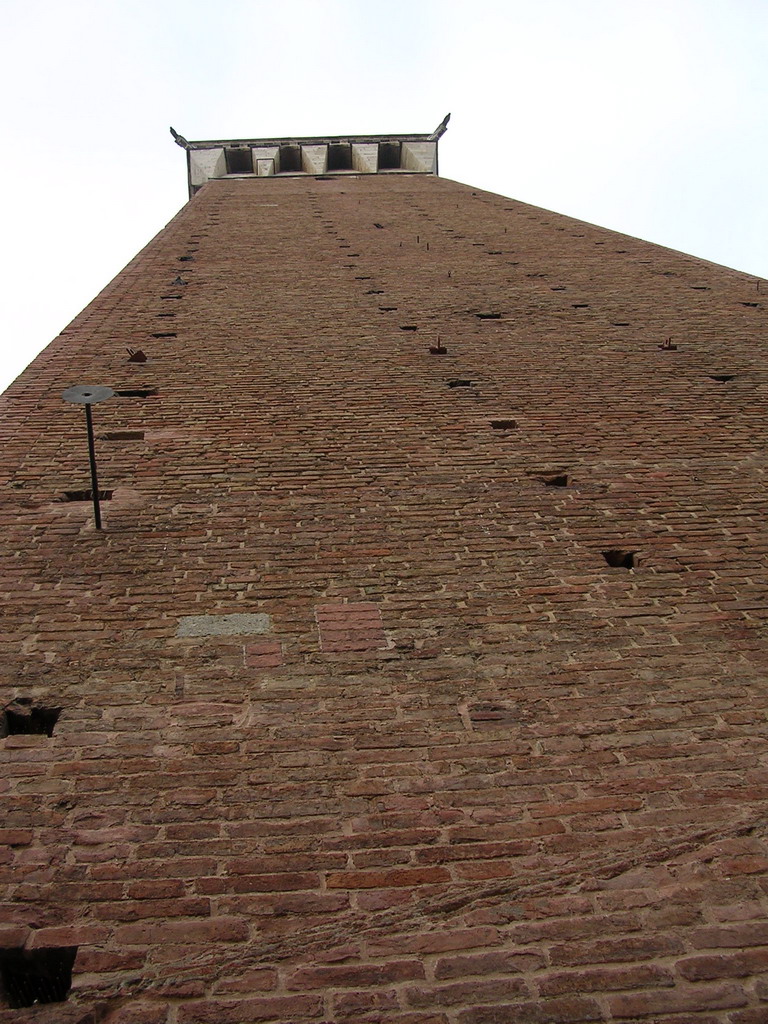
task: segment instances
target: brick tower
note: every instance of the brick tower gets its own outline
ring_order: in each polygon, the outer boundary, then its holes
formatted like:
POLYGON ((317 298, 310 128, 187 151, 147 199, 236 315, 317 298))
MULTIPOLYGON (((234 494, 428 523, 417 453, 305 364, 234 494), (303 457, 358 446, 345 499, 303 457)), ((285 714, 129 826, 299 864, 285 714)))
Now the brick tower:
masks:
POLYGON ((4 394, 3 401, 3 897, 0 930, 0 1021, 42 1024, 321 1024, 573 1024, 584 1021, 765 1024, 768 1008, 766 587, 766 283, 722 267, 437 177, 437 138, 433 135, 186 142, 191 201, 4 394), (91 407, 104 529, 95 529, 83 408, 61 400, 66 388, 97 385, 115 394, 91 407))

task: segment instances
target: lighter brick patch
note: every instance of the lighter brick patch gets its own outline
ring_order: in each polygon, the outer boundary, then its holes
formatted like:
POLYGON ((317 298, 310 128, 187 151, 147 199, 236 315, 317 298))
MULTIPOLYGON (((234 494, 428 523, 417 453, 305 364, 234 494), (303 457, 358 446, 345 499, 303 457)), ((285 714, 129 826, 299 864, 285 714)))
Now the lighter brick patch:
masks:
POLYGON ((334 602, 316 606, 315 613, 320 638, 321 650, 325 652, 347 652, 386 648, 388 646, 380 611, 376 604, 369 602, 346 603, 342 602, 334 602))

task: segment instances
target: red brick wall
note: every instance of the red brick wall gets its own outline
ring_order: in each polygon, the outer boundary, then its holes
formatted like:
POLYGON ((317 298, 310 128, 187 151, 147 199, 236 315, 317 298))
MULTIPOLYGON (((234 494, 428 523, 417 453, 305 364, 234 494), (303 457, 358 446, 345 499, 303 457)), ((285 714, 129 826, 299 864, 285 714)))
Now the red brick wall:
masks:
POLYGON ((2 946, 79 946, 67 1002, 0 1012, 0 1020, 173 1024, 349 1021, 454 1024, 641 1021, 754 1024, 768 1020, 766 867, 765 484, 765 282, 443 179, 396 175, 329 179, 229 180, 210 182, 4 395, 2 694, 63 709, 53 734, 2 738, 2 946), (83 410, 62 403, 61 392, 76 382, 157 390, 152 398, 115 398, 94 408, 106 531, 95 532, 88 503, 58 501, 65 490, 88 487, 83 410), (266 632, 184 636, 184 617, 267 614, 266 632), (635 569, 609 568, 602 551, 635 552, 635 569), (149 361, 129 364, 126 348, 143 349, 149 361), (108 440, 103 436, 143 430, 142 439, 108 440))

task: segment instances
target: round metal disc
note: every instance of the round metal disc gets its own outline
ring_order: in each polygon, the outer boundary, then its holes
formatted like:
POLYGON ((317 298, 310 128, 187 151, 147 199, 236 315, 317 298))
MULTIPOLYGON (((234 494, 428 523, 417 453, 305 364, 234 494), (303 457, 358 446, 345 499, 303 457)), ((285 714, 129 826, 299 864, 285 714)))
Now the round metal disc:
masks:
POLYGON ((106 386, 90 385, 77 385, 69 388, 63 392, 62 397, 65 401, 77 404, 94 404, 114 396, 114 390, 106 386))

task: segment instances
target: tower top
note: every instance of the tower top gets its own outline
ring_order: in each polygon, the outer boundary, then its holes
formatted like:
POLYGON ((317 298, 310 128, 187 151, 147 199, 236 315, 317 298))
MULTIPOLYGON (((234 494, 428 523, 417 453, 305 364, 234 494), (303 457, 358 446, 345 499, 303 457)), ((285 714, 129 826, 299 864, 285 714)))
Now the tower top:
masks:
POLYGON ((292 137, 283 138, 189 141, 171 127, 170 131, 176 143, 186 150, 190 198, 211 178, 253 176, 257 177, 397 173, 438 174, 437 148, 439 140, 446 130, 450 117, 449 113, 434 131, 428 134, 357 135, 298 138, 292 137))

